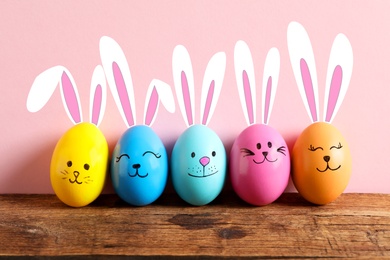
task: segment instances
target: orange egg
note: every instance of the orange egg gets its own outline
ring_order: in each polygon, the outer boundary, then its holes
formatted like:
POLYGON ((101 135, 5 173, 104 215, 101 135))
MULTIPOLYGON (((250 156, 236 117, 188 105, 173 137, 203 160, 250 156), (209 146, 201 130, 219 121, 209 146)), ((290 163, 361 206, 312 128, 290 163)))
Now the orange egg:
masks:
POLYGON ((349 147, 345 139, 337 128, 328 123, 322 122, 317 122, 307 127, 298 138, 294 146, 292 153, 292 179, 297 190, 305 199, 315 204, 322 205, 329 203, 336 199, 346 188, 350 178, 352 166, 352 162, 349 147))

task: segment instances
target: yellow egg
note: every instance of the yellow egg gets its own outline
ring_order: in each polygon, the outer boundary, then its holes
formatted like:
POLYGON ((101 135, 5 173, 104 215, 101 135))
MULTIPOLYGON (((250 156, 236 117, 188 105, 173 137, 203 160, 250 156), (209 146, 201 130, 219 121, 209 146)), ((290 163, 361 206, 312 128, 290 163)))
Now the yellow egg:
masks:
POLYGON ((315 204, 322 205, 329 203, 336 199, 346 188, 350 178, 352 166, 352 161, 349 146, 339 130, 331 124, 322 122, 318 122, 311 125, 304 130, 298 138, 294 146, 292 154, 292 179, 297 190, 305 199, 315 204))
POLYGON ((53 152, 50 169, 50 174, 51 184, 55 193, 61 201, 70 206, 75 207, 81 207, 87 205, 95 200, 99 196, 103 189, 105 183, 109 153, 107 141, 102 133, 95 124, 88 123, 80 123, 69 129, 61 138, 58 142, 53 152))

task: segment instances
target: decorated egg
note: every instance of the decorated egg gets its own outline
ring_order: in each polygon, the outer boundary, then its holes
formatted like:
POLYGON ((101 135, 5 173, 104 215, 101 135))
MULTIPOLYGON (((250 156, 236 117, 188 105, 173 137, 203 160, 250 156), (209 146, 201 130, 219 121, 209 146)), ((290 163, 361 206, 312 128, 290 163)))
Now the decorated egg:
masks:
POLYGON ((292 178, 295 186, 300 194, 307 200, 313 203, 321 205, 329 203, 336 199, 346 188, 350 178, 352 166, 351 156, 348 144, 338 129, 329 123, 322 122, 318 122, 311 125, 304 130, 298 138, 294 146, 292 153, 292 178))
POLYGON ((253 205, 260 206, 271 203, 277 199, 284 191, 288 184, 290 173, 290 158, 288 149, 285 141, 278 131, 268 125, 258 124, 253 124, 242 131, 233 144, 230 156, 230 176, 234 190, 241 199, 253 205))
POLYGON ((111 176, 113 185, 116 192, 123 200, 132 205, 139 206, 147 205, 158 199, 164 190, 167 182, 168 172, 168 160, 166 150, 163 143, 154 131, 149 126, 143 125, 137 125, 128 129, 120 138, 113 152, 111 166, 111 176))
POLYGON ((223 143, 214 131, 204 125, 193 125, 181 134, 174 146, 171 159, 171 170, 173 186, 176 191, 181 198, 190 204, 199 206, 207 204, 214 200, 220 193, 224 185, 226 173, 226 152, 223 143))
POLYGON ((108 158, 108 145, 104 136, 95 124, 88 123, 80 123, 69 129, 59 140, 54 150, 51 161, 50 172, 50 180, 55 193, 61 201, 70 206, 77 207, 81 207, 89 204, 97 198, 103 190, 106 178, 108 158))

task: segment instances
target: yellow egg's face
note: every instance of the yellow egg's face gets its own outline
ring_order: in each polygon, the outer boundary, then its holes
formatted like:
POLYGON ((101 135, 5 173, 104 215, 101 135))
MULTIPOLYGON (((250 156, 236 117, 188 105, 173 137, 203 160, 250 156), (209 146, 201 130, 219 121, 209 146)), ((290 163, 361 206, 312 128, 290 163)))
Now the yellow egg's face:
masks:
POLYGON ((292 177, 294 184, 298 191, 306 200, 319 205, 324 205, 336 199, 345 189, 349 181, 351 173, 352 163, 350 151, 346 141, 338 129, 330 124, 322 122, 318 122, 311 125, 304 130, 298 138, 294 146, 292 154, 292 177))
POLYGON ((73 207, 81 207, 87 205, 96 199, 101 193, 105 183, 108 160, 108 147, 106 139, 99 129, 94 125, 90 123, 81 123, 69 129, 61 138, 58 142, 53 153, 50 169, 50 177, 52 186, 59 199, 66 204, 73 207))

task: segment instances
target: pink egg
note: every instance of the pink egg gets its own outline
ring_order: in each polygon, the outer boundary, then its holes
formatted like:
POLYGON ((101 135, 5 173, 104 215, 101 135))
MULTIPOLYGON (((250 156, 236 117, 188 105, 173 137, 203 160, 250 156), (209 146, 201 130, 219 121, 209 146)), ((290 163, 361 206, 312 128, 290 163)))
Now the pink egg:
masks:
POLYGON ((290 175, 290 157, 287 145, 282 136, 273 128, 269 126, 261 124, 255 124, 248 127, 242 131, 233 144, 230 156, 230 173, 233 189, 241 199, 253 205, 260 206, 266 205, 276 200, 284 191, 287 186, 290 175))

